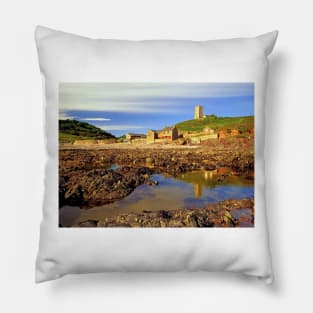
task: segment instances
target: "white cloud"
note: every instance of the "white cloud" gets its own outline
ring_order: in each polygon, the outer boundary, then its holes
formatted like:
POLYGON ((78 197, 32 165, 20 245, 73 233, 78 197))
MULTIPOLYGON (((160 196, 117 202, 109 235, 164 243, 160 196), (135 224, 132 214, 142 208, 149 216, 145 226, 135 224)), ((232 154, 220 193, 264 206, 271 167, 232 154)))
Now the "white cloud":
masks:
POLYGON ((122 125, 113 125, 99 126, 97 126, 103 130, 113 131, 114 130, 121 130, 138 129, 142 129, 146 128, 141 126, 135 125, 124 125, 120 124, 122 125))
POLYGON ((76 103, 78 102, 60 104, 63 110, 67 110, 72 111, 70 110, 93 111, 101 111, 105 113, 108 112, 120 112, 139 113, 141 112, 146 113, 148 112, 153 113, 172 112, 173 108, 167 103, 162 105, 162 103, 157 106, 150 105, 146 103, 137 103, 130 101, 127 103, 125 102, 121 103, 117 100, 114 102, 110 100, 109 101, 105 100, 97 101, 92 102, 88 102, 76 103))
POLYGON ((201 98, 216 98, 233 97, 252 96, 254 92, 254 83, 60 83, 60 108, 63 110, 77 110, 100 111, 131 112, 167 112, 175 110, 171 102, 176 99, 201 98))
POLYGON ((80 120, 89 121, 111 121, 111 119, 109 118, 80 118, 80 120))

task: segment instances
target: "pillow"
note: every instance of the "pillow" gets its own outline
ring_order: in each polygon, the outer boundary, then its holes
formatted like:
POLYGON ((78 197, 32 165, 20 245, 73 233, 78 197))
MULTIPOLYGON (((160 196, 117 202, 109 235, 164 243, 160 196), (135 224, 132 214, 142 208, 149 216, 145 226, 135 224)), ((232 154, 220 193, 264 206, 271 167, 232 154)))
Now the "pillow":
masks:
POLYGON ((112 271, 229 271, 261 278, 269 284, 272 280, 272 274, 265 205, 264 184, 264 110, 269 56, 277 38, 277 31, 252 38, 206 41, 145 40, 141 41, 90 39, 38 26, 35 35, 45 95, 45 119, 47 142, 47 158, 44 201, 39 250, 36 263, 36 282, 52 280, 67 274, 112 271))

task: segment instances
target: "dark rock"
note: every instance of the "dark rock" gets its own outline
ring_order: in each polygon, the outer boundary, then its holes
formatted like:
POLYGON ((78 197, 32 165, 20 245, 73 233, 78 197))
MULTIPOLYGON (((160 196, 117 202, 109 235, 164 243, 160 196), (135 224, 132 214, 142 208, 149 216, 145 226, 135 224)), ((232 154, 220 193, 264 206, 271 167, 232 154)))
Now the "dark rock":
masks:
POLYGON ((94 220, 89 220, 79 223, 79 226, 82 227, 97 227, 98 225, 98 221, 94 220))
MULTIPOLYGON (((253 227, 254 223, 254 203, 253 199, 243 199, 239 200, 228 200, 212 204, 206 205, 205 208, 191 209, 184 209, 165 211, 167 210, 153 211, 146 210, 140 213, 132 213, 119 215, 115 217, 106 218, 97 222, 97 227, 253 227), (236 215, 230 213, 236 210, 236 215), (247 214, 247 210, 251 212, 251 214, 247 214), (244 214, 239 214, 241 210, 244 214)), ((85 221, 86 225, 90 225, 90 221, 85 221)))
MULTIPOLYGON (((115 201, 124 198, 134 190, 138 186, 146 182, 149 178, 152 172, 149 168, 138 168, 122 167, 116 171, 103 169, 95 169, 86 171, 80 170, 71 172, 70 178, 66 181, 61 177, 59 185, 59 190, 60 206, 67 204, 72 205, 83 205, 90 206, 103 204, 115 201)), ((155 181, 151 181, 151 184, 156 184, 155 181)))
POLYGON ((168 219, 172 217, 172 215, 170 211, 161 210, 157 212, 157 216, 164 219, 168 219))

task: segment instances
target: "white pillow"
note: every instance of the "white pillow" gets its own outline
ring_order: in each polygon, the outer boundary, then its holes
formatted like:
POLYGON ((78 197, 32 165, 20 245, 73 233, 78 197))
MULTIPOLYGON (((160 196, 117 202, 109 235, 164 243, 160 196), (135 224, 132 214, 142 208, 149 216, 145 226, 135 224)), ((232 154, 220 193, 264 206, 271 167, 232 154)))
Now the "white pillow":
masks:
MULTIPOLYGON (((269 284, 272 280, 272 274, 266 217, 264 187, 264 111, 269 54, 273 49, 278 33, 273 32, 253 38, 206 41, 202 42, 190 41, 154 40, 138 41, 90 39, 38 26, 35 34, 45 95, 47 148, 48 158, 46 169, 45 191, 39 250, 36 265, 36 281, 41 282, 58 278, 67 274, 112 271, 231 271, 262 278, 269 284), (175 120, 180 138, 166 136, 160 131, 155 133, 155 140, 148 145, 144 136, 129 135, 130 142, 106 143, 104 133, 86 135, 85 125, 79 124, 84 129, 73 133, 73 121, 62 145, 59 173, 59 119, 71 118, 97 126, 117 136, 134 131, 146 135, 148 128, 161 128, 160 114, 164 114, 164 126, 175 120), (150 171, 138 177, 139 181, 134 187, 122 172, 123 168, 108 170, 104 163, 108 155, 117 161, 126 152, 147 148, 154 150, 150 159, 143 153, 144 158, 154 162, 153 172, 160 172, 160 176, 150 176, 150 171), (113 188, 118 192, 112 195, 103 187, 112 173, 128 184, 126 189, 118 189, 113 178, 113 188), (244 198, 250 193, 254 199, 254 221, 249 204, 247 213, 242 203, 236 211, 236 201, 229 199, 244 198), (203 151, 199 161, 180 160, 180 151, 203 151), (241 115, 254 115, 254 125, 247 127, 249 119, 222 121, 222 115, 231 117, 241 115), (188 186, 184 175, 195 175, 206 172, 200 183, 188 186), (195 119, 195 125, 207 126, 203 129, 185 128, 180 122, 186 119, 190 109, 190 120, 195 119), (239 160, 254 140, 254 161, 239 160), (167 165, 156 165, 157 153, 171 155, 167 165), (177 192, 163 196, 160 190, 165 192, 168 179, 175 184, 177 192), (218 117, 194 116, 194 107, 200 103, 206 115, 214 114, 218 117), (138 210, 135 194, 145 195, 147 206, 138 210), (224 157, 226 152, 220 152, 222 157, 209 155, 222 147, 228 151, 229 147, 235 147, 224 157), (88 171, 98 179, 98 187, 91 187, 95 180, 86 181, 88 171), (131 221, 125 208, 132 200, 134 213, 131 221), (200 211, 190 210, 190 214, 186 211, 192 204, 201 206, 200 211), (155 226, 226 226, 222 227, 150 227, 155 226), (252 171, 254 162, 254 184, 248 176, 249 166, 252 171), (198 213, 207 216, 207 224, 201 222, 198 213), (153 177, 161 180, 159 185, 153 187, 153 177), (168 210, 169 202, 177 209, 174 213, 168 210), (65 188, 66 196, 59 192, 59 175, 61 188, 65 188), (175 172, 175 162, 185 167, 175 172), (190 195, 190 186, 195 188, 196 195, 190 195), (174 206, 183 199, 183 208, 174 206), (87 228, 62 226, 101 226, 87 228), (233 167, 222 172, 224 166, 228 167, 231 162, 233 167), (113 211, 111 219, 104 215, 113 211), (202 183, 213 178, 214 183, 202 183), (163 210, 155 214, 158 205, 163 210), (69 186, 65 180, 74 179, 69 186), (182 120, 176 120, 181 111, 182 120), (106 204, 110 198, 117 201, 106 204), (93 160, 90 168, 90 153, 93 160), (205 200, 211 205, 202 205, 205 200), (97 166, 102 172, 95 172, 97 166), (128 226, 149 226, 132 228, 128 226), (209 160, 204 160, 206 152, 209 160), (240 174, 234 173, 238 167, 240 174), (76 174, 81 169, 82 176, 76 174), (87 138, 91 141, 78 141, 87 138), (174 176, 182 178, 179 182, 174 176), (152 223, 145 223, 150 218, 152 223)), ((141 159, 132 168, 144 167, 141 159)))

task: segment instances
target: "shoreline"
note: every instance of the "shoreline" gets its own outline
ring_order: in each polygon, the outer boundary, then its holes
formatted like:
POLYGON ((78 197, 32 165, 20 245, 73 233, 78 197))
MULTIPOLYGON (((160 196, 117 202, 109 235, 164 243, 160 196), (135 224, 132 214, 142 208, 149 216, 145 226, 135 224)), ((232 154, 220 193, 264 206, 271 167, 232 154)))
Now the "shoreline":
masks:
POLYGON ((150 228, 159 227, 171 227, 175 228, 186 227, 254 227, 254 199, 249 198, 233 200, 233 199, 221 201, 213 204, 208 204, 202 208, 185 208, 179 209, 154 211, 144 210, 140 213, 132 213, 122 214, 112 217, 108 217, 101 219, 93 219, 79 220, 69 227, 146 227, 150 228))
MULTIPOLYGON (((158 182, 153 180, 152 175, 156 174, 169 175, 175 179, 188 173, 195 172, 214 172, 215 178, 219 184, 223 185, 228 178, 237 176, 254 182, 254 158, 253 143, 243 147, 239 141, 233 141, 228 145, 224 144, 188 146, 162 145, 107 144, 94 147, 64 146, 59 148, 59 208, 66 206, 78 206, 83 209, 87 209, 123 200, 136 190, 140 185, 150 185, 158 187, 158 182)), ((163 227, 158 225, 162 222, 167 227, 187 227, 198 224, 198 227, 236 227, 238 223, 231 220, 227 212, 232 210, 231 206, 220 216, 219 209, 208 213, 205 208, 193 208, 176 210, 172 211, 173 218, 158 218, 158 211, 148 212, 149 207, 141 218, 136 215, 140 213, 129 213, 125 223, 129 227, 141 227, 135 219, 143 219, 144 223, 143 227, 163 227), (186 217, 192 214, 194 222, 188 222, 186 217)), ((97 221, 96 226, 111 227, 124 226, 118 220, 125 220, 125 216, 117 214, 114 218, 102 222, 97 221)), ((84 227, 89 225, 95 225, 95 221, 90 221, 78 227, 84 227)), ((235 206, 237 200, 231 198, 227 200, 235 206)), ((254 225, 251 220, 248 225, 254 225)))
POLYGON ((117 143, 95 144, 83 144, 79 145, 73 144, 65 144, 61 143, 63 144, 59 144, 59 150, 108 150, 113 149, 130 150, 143 149, 147 150, 152 149, 150 150, 162 149, 166 150, 171 149, 199 149, 200 145, 189 145, 167 144, 141 144, 131 143, 133 144, 127 143, 117 143))

